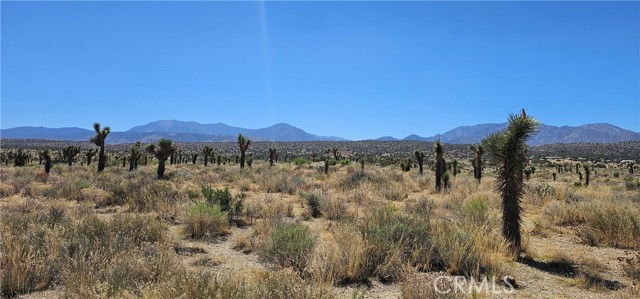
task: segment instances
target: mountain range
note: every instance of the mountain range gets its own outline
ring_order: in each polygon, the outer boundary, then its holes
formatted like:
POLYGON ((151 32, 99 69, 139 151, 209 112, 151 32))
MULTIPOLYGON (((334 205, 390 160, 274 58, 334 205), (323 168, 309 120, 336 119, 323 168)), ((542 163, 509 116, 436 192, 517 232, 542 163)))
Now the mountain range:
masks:
MULTIPOLYGON (((135 127, 123 132, 112 132, 106 140, 110 143, 129 143, 137 141, 151 142, 166 138, 179 142, 216 142, 235 141, 238 134, 242 134, 255 141, 271 141, 292 142, 315 141, 349 141, 346 139, 333 136, 321 136, 308 133, 301 129, 285 123, 280 123, 264 128, 252 129, 230 126, 222 123, 210 124, 203 124, 192 121, 162 120, 135 127)), ((640 133, 627 130, 605 123, 597 123, 573 127, 564 125, 560 127, 541 124, 538 133, 531 138, 529 145, 584 142, 597 143, 608 143, 624 141, 640 141, 640 133)), ((413 134, 400 140, 387 135, 374 140, 383 141, 410 140, 415 141, 431 141, 440 140, 445 143, 458 144, 475 144, 488 134, 498 131, 507 127, 507 122, 497 124, 481 124, 470 126, 461 126, 446 132, 429 137, 424 137, 413 134)), ((84 141, 94 136, 93 130, 78 128, 18 127, 0 130, 0 138, 23 139, 38 139, 84 141)))

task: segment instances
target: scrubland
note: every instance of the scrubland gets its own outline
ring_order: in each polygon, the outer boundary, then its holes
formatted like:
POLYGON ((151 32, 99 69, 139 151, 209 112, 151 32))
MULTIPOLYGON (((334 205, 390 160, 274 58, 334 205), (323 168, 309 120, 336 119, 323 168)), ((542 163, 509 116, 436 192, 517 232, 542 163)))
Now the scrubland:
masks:
POLYGON ((524 253, 517 255, 510 252, 501 234, 501 203, 494 184, 492 168, 487 166, 481 184, 474 180, 470 165, 461 163, 459 175, 451 177, 451 189, 435 192, 433 172, 427 168, 422 176, 415 168, 406 173, 396 165, 334 165, 325 176, 322 165, 277 163, 271 168, 267 162, 255 161, 251 168, 240 169, 237 165, 168 164, 165 180, 156 180, 154 163, 131 172, 113 165, 98 174, 93 166, 55 164, 48 178, 38 165, 0 167, 1 289, 3 296, 34 298, 481 298, 640 298, 640 176, 628 174, 627 169, 603 168, 592 171, 590 186, 578 185, 577 173, 558 173, 556 182, 551 177, 555 169, 539 166, 527 184, 522 204, 524 211, 523 229, 524 253), (486 291, 437 293, 433 282, 441 277, 497 277, 497 288, 506 289, 505 275, 516 288, 512 293, 486 291))

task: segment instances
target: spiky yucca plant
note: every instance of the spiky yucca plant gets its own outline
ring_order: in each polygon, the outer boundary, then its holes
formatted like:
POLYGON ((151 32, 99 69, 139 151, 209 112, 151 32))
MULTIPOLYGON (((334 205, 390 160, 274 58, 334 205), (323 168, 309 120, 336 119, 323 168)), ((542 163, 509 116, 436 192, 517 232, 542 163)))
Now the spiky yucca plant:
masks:
POLYGON ((149 144, 146 149, 148 153, 153 155, 158 161, 157 178, 162 179, 164 178, 165 166, 165 162, 176 150, 176 148, 172 141, 167 139, 161 139, 158 144, 158 147, 154 144, 149 144))
POLYGON ((241 134, 240 135, 239 133, 237 142, 239 146, 240 152, 240 168, 244 168, 245 162, 245 155, 248 148, 251 143, 251 140, 247 139, 241 134))
POLYGON ((30 157, 28 153, 27 152, 22 150, 23 149, 18 149, 14 155, 13 154, 14 162, 14 166, 17 167, 24 166, 29 158, 30 157))
POLYGON ((272 166, 274 165, 274 161, 276 154, 277 153, 276 148, 269 148, 269 158, 270 166, 272 166))
POLYGON ((444 147, 439 140, 434 143, 435 161, 435 187, 437 192, 440 192, 442 188, 442 177, 446 169, 446 163, 444 159, 444 147))
POLYGON ((67 163, 68 163, 68 166, 72 166, 72 164, 75 158, 80 152, 81 151, 80 147, 73 146, 69 146, 67 147, 62 149, 62 155, 67 163))
POLYGON ((45 161, 44 168, 45 173, 48 175, 49 175, 52 164, 51 157, 49 153, 49 150, 44 150, 44 151, 40 153, 40 154, 45 161))
POLYGON ((521 199, 524 192, 524 184, 523 175, 525 166, 527 162, 527 146, 526 142, 536 131, 538 127, 538 123, 534 118, 527 116, 523 108, 520 114, 512 115, 509 116, 509 126, 505 129, 499 132, 491 134, 482 140, 482 144, 489 154, 497 167, 496 178, 496 186, 502 200, 503 215, 502 222, 502 231, 504 236, 514 251, 519 253, 521 248, 521 236, 520 232, 522 208, 520 204, 521 199))
POLYGON ((93 127, 97 135, 93 137, 89 141, 99 147, 98 164, 98 172, 104 171, 105 166, 105 141, 107 137, 110 132, 110 127, 105 127, 101 130, 101 125, 98 123, 94 123, 93 127))
POLYGON ((481 181, 482 175, 482 157, 484 153, 484 147, 481 145, 471 145, 470 144, 469 149, 474 152, 475 156, 475 157, 472 162, 472 165, 474 169, 474 178, 477 179, 478 183, 482 182, 481 181))
POLYGON ((87 166, 91 165, 92 159, 97 153, 99 151, 96 149, 89 149, 85 154, 87 166))
POLYGON ((130 149, 129 162, 129 171, 134 171, 132 170, 137 169, 138 160, 141 158, 142 154, 140 149, 141 145, 140 141, 139 141, 130 149))
POLYGON ((589 166, 585 164, 584 166, 583 164, 583 168, 585 172, 585 186, 588 186, 590 182, 590 170, 589 166))
POLYGON ((212 157, 212 161, 214 161, 214 155, 213 150, 211 147, 205 146, 203 149, 204 164, 205 168, 208 164, 208 161, 209 157, 212 157))
POLYGON ((415 150, 414 152, 414 156, 415 156, 419 166, 419 174, 422 175, 423 173, 423 164, 425 156, 426 156, 424 152, 419 150, 415 150))

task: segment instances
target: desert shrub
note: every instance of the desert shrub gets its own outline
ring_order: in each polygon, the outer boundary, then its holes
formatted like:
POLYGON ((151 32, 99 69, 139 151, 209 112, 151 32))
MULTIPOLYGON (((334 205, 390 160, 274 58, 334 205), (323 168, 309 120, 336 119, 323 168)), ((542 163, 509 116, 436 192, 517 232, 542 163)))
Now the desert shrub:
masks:
POLYGON ((325 203, 326 199, 320 195, 314 192, 302 192, 301 191, 300 196, 304 198, 307 207, 312 217, 317 218, 321 216, 322 212, 322 208, 325 203))
POLYGON ((231 207, 232 195, 228 188, 222 189, 214 189, 209 186, 204 186, 204 185, 200 188, 202 189, 202 193, 205 197, 206 201, 209 205, 219 205, 222 211, 229 211, 231 207))
POLYGON ((432 249, 431 228, 428 214, 418 217, 402 213, 392 206, 386 205, 371 210, 368 216, 359 223, 357 229, 364 238, 366 246, 366 259, 368 263, 366 268, 369 274, 377 276, 380 280, 389 282, 401 279, 404 274, 403 268, 404 264, 414 265, 424 269, 430 269, 432 249))
POLYGON ((338 163, 344 166, 349 165, 351 161, 347 159, 342 159, 338 161, 338 163))
POLYGON ((155 180, 143 186, 138 186, 137 184, 131 183, 127 186, 127 202, 131 211, 141 212, 160 211, 165 206, 172 206, 180 200, 180 195, 178 191, 173 188, 169 181, 155 180))
POLYGON ((277 221, 272 228, 267 240, 263 247, 259 251, 262 257, 266 260, 282 267, 292 267, 301 273, 305 268, 316 242, 316 238, 312 236, 307 226, 303 224, 299 224, 277 221))
POLYGON ((487 222, 489 215, 489 210, 487 204, 485 203, 485 199, 480 198, 476 198, 466 203, 461 207, 461 211, 465 221, 467 221, 471 224, 480 226, 487 222))
POLYGON ((543 203, 547 197, 548 197, 554 194, 555 192, 554 188, 548 183, 546 182, 538 182, 527 186, 528 189, 530 194, 532 194, 535 199, 536 199, 536 203, 543 203))
POLYGON ((110 229, 113 233, 113 245, 115 250, 118 251, 139 247, 146 243, 155 243, 163 241, 163 232, 166 229, 162 223, 151 217, 132 214, 119 214, 114 217, 110 223, 110 229))
MULTIPOLYGON (((434 239, 436 251, 434 263, 447 269, 450 274, 461 275, 476 277, 481 273, 493 273, 497 270, 495 264, 488 258, 489 252, 489 248, 484 247, 477 239, 473 230, 453 225, 448 225, 442 222, 437 228, 434 239)), ((486 237, 485 233, 481 233, 482 237, 486 237)))
POLYGON ((58 242, 51 231, 40 225, 33 218, 21 219, 24 215, 13 216, 5 215, 3 222, 24 222, 20 224, 14 224, 12 229, 5 226, 2 230, 0 248, 2 255, 2 268, 0 278, 0 292, 3 296, 12 297, 18 294, 47 288, 59 271, 58 251, 59 247, 53 245, 58 242), (20 228, 17 232, 13 229, 20 228))
POLYGON ((186 231, 190 234, 192 238, 199 239, 216 236, 224 235, 228 233, 228 219, 227 212, 222 211, 219 205, 210 205, 206 203, 198 203, 187 208, 186 231))
POLYGON ((364 239, 350 224, 336 224, 336 228, 332 234, 335 242, 323 242, 319 244, 314 254, 311 262, 309 266, 306 270, 313 277, 329 283, 347 284, 352 283, 366 282, 370 275, 368 268, 368 262, 366 258, 366 245, 364 239))
POLYGON ((611 202, 597 202, 584 207, 585 225, 587 227, 581 228, 586 231, 578 235, 586 242, 591 243, 596 242, 619 248, 632 249, 640 248, 640 209, 635 205, 629 202, 619 202, 615 203, 611 202))
POLYGON ((301 157, 296 157, 296 158, 292 160, 292 163, 297 166, 300 166, 306 164, 310 164, 311 162, 311 161, 305 158, 301 157))
POLYGON ((342 220, 346 216, 347 208, 345 203, 341 198, 329 197, 331 198, 326 198, 322 207, 322 212, 326 217, 327 219, 332 220, 342 220))
POLYGON ((616 172, 613 172, 613 176, 616 178, 619 178, 620 174, 618 171, 614 171, 616 172))
POLYGON ((635 190, 640 189, 640 181, 637 180, 634 182, 633 176, 625 176, 624 181, 625 186, 626 190, 631 191, 635 190))

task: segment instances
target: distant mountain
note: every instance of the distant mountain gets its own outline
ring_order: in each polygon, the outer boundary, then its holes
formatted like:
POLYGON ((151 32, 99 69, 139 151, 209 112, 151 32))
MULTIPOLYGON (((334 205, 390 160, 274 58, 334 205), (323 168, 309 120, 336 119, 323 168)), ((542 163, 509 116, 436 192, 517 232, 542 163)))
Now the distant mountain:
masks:
MULTIPOLYGON (((627 130, 605 123, 595 123, 575 127, 569 126, 564 126, 560 127, 541 124, 539 130, 531 139, 529 144, 534 146, 546 144, 587 142, 590 143, 609 143, 627 141, 640 141, 640 133, 627 130)), ((461 126, 446 132, 429 137, 424 137, 417 135, 409 135, 402 140, 427 141, 431 141, 440 140, 445 143, 456 144, 476 144, 480 142, 482 138, 490 134, 506 128, 509 123, 501 123, 497 124, 482 124, 471 126, 461 126)))
MULTIPOLYGON (((255 141, 282 141, 286 142, 307 141, 345 141, 346 139, 330 136, 320 136, 308 133, 298 128, 285 123, 277 124, 266 128, 256 129, 250 129, 235 127, 220 123, 216 124, 202 124, 192 121, 188 122, 173 120, 161 120, 132 128, 124 132, 112 132, 107 139, 107 143, 129 143, 138 141, 147 142, 157 141, 162 138, 167 138, 177 142, 212 142, 235 141, 240 133, 255 141)), ((78 128, 60 128, 30 127, 18 127, 0 130, 0 138, 25 139, 38 139, 84 141, 89 140, 94 134, 93 130, 78 128)))
POLYGON ((381 137, 373 140, 378 141, 397 141, 398 139, 391 136, 385 136, 381 137))
POLYGON ((19 127, 0 130, 0 138, 25 139, 40 139, 63 140, 71 140, 75 141, 80 140, 87 140, 94 136, 95 134, 93 130, 84 129, 75 127, 56 128, 36 127, 25 126, 23 127, 19 127))
MULTIPOLYGON (((292 142, 315 141, 346 141, 346 139, 332 136, 320 136, 308 133, 301 129, 285 123, 276 124, 265 128, 255 129, 249 129, 231 126, 222 123, 210 124, 203 124, 191 121, 161 120, 132 128, 124 132, 112 132, 107 139, 107 143, 131 143, 139 140, 143 142, 153 142, 163 138, 168 138, 178 142, 231 142, 236 141, 239 132, 255 141, 273 141, 292 142)), ((541 124, 539 132, 531 138, 529 144, 534 146, 546 144, 567 143, 610 143, 626 141, 640 141, 640 133, 627 130, 605 123, 595 123, 575 127, 569 126, 552 126, 541 124)), ((15 139, 36 139, 86 141, 95 135, 92 129, 72 128, 17 127, 0 130, 0 138, 15 139)), ((401 140, 422 141, 431 141, 440 140, 445 143, 454 144, 477 144, 487 135, 507 127, 507 122, 497 124, 482 124, 470 126, 461 126, 446 132, 429 137, 424 137, 417 135, 410 135, 401 140)), ((374 140, 383 141, 394 141, 399 139, 389 136, 385 136, 374 140)))

